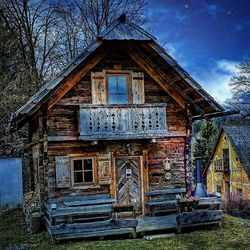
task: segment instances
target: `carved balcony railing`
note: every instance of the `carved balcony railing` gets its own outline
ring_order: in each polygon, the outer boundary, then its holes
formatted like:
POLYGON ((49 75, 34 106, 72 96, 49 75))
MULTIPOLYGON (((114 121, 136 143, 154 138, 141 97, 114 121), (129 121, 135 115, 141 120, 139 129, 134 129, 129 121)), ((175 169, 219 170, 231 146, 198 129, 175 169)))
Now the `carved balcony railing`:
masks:
POLYGON ((80 139, 87 140, 105 140, 124 139, 157 138, 163 137, 167 132, 166 109, 166 104, 124 104, 122 105, 80 105, 79 116, 79 127, 80 139))

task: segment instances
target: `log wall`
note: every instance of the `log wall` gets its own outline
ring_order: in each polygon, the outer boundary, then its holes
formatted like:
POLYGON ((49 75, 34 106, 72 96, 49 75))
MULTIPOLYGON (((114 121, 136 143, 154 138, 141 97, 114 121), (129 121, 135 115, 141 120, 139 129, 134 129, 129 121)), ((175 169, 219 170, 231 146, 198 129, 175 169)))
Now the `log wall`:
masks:
MULTIPOLYGON (((71 157, 90 157, 97 156, 98 153, 103 154, 112 153, 112 172, 115 168, 114 163, 114 157, 128 156, 126 157, 137 156, 142 156, 143 167, 145 171, 144 182, 144 190, 163 189, 184 187, 186 186, 185 179, 184 154, 185 144, 185 138, 166 138, 164 139, 158 139, 154 144, 148 140, 124 141, 117 142, 111 141, 103 141, 94 146, 90 143, 77 141, 78 142, 49 142, 48 149, 48 156, 49 160, 48 169, 48 193, 51 195, 56 195, 74 192, 87 194, 88 193, 114 193, 113 187, 114 179, 111 184, 105 185, 98 185, 88 188, 81 188, 77 189, 73 187, 68 189, 56 189, 55 168, 55 157, 67 155, 71 157), (169 159, 171 168, 166 171, 164 164, 165 159, 169 159), (165 177, 166 173, 171 173, 171 179, 167 180, 165 177), (127 145, 130 144, 131 152, 127 152, 127 145)), ((97 167, 97 174, 98 172, 98 165, 97 167)))
MULTIPOLYGON (((120 52, 114 50, 112 54, 107 55, 92 71, 95 72, 112 69, 116 68, 118 64, 121 70, 132 70, 136 72, 144 72, 145 99, 145 103, 151 104, 152 103, 167 103, 167 124, 169 133, 178 134, 186 134, 186 112, 179 106, 177 102, 164 91, 155 81, 126 55, 120 52), (116 54, 119 54, 119 58, 117 58, 116 54)), ((48 136, 75 136, 78 134, 77 127, 77 105, 82 104, 92 104, 91 91, 91 71, 83 79, 62 98, 48 112, 48 136)))
MULTIPOLYGON (((114 179, 111 184, 102 185, 96 184, 95 186, 82 188, 56 188, 55 156, 66 156, 72 157, 81 156, 86 157, 88 156, 95 157, 99 154, 111 153, 112 157, 112 171, 114 171, 114 161, 115 157, 124 156, 141 156, 143 167, 143 172, 144 191, 155 189, 177 188, 186 186, 186 172, 185 165, 190 154, 190 148, 185 137, 188 129, 187 112, 180 107, 175 100, 171 97, 145 72, 126 55, 120 52, 113 50, 113 52, 105 57, 92 71, 98 72, 118 68, 122 70, 132 70, 135 72, 144 72, 145 99, 145 103, 167 103, 167 129, 170 134, 174 134, 176 136, 171 138, 157 139, 154 143, 147 139, 139 140, 99 141, 97 145, 92 145, 91 142, 87 142, 76 140, 79 134, 78 127, 78 110, 80 104, 92 104, 91 91, 91 71, 80 80, 78 84, 62 97, 43 117, 43 123, 37 126, 40 130, 32 130, 32 141, 37 140, 41 140, 32 146, 31 152, 33 153, 31 162, 38 158, 39 169, 36 184, 42 187, 43 198, 68 193, 81 193, 85 194, 98 193, 110 193, 115 196, 114 179), (73 141, 47 141, 47 136, 59 136, 70 137, 73 141), (170 170, 163 164, 168 159, 170 166, 170 170), (170 173, 171 179, 165 179, 166 173, 170 173), (130 144, 131 150, 129 153, 126 146, 130 144), (47 118, 45 127, 42 125, 47 118)), ((98 163, 97 165, 97 174, 98 172, 98 163)))

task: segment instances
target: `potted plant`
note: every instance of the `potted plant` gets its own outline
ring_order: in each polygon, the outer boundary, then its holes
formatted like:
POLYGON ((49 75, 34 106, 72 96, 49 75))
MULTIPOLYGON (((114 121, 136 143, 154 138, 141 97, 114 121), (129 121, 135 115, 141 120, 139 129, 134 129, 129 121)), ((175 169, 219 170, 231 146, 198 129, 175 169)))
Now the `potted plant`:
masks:
POLYGON ((132 204, 125 202, 121 202, 123 203, 114 203, 113 206, 113 212, 133 212, 134 210, 134 206, 132 204))
POLYGON ((192 211, 194 207, 196 207, 199 203, 199 197, 193 196, 188 197, 181 198, 178 200, 178 204, 180 208, 181 212, 184 211, 192 211))

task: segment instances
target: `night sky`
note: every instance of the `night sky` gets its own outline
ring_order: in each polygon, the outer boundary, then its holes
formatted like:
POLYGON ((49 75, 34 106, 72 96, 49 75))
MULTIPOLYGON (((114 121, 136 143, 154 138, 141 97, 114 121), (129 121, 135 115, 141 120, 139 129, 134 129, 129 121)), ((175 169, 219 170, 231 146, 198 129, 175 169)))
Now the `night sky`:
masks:
POLYGON ((156 36, 159 43, 165 47, 168 51, 189 74, 202 85, 204 89, 210 93, 218 102, 222 103, 226 98, 230 97, 230 89, 228 85, 230 78, 234 75, 236 70, 235 65, 241 62, 245 58, 250 55, 250 1, 246 0, 188 0, 149 0, 148 19, 148 25, 154 29, 152 33, 156 36))

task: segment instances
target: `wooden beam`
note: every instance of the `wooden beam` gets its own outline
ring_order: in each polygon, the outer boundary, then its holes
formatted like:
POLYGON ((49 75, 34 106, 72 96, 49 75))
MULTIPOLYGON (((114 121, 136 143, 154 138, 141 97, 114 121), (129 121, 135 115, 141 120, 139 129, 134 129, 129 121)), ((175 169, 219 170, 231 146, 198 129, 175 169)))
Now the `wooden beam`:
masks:
POLYGON ((79 80, 87 74, 96 64, 100 62, 100 61, 108 52, 106 47, 106 50, 99 51, 92 59, 88 61, 74 74, 70 77, 71 78, 66 79, 65 83, 61 85, 57 91, 52 95, 48 102, 48 109, 49 109, 61 98, 72 88, 76 85, 79 80))
POLYGON ((201 115, 193 116, 192 119, 193 121, 196 120, 208 119, 218 117, 233 115, 238 114, 241 112, 238 110, 228 110, 230 111, 225 111, 210 113, 201 115))
POLYGON ((191 93, 195 91, 193 88, 186 88, 188 89, 184 89, 183 91, 186 95, 187 94, 191 93))
POLYGON ((177 76, 175 77, 168 83, 172 86, 177 82, 184 79, 183 78, 182 76, 177 76))
POLYGON ((142 53, 139 49, 135 47, 131 50, 131 46, 127 46, 123 44, 121 46, 138 65, 144 69, 160 86, 184 109, 185 109, 185 101, 181 95, 165 80, 163 76, 158 73, 152 66, 150 59, 142 54, 142 53))

